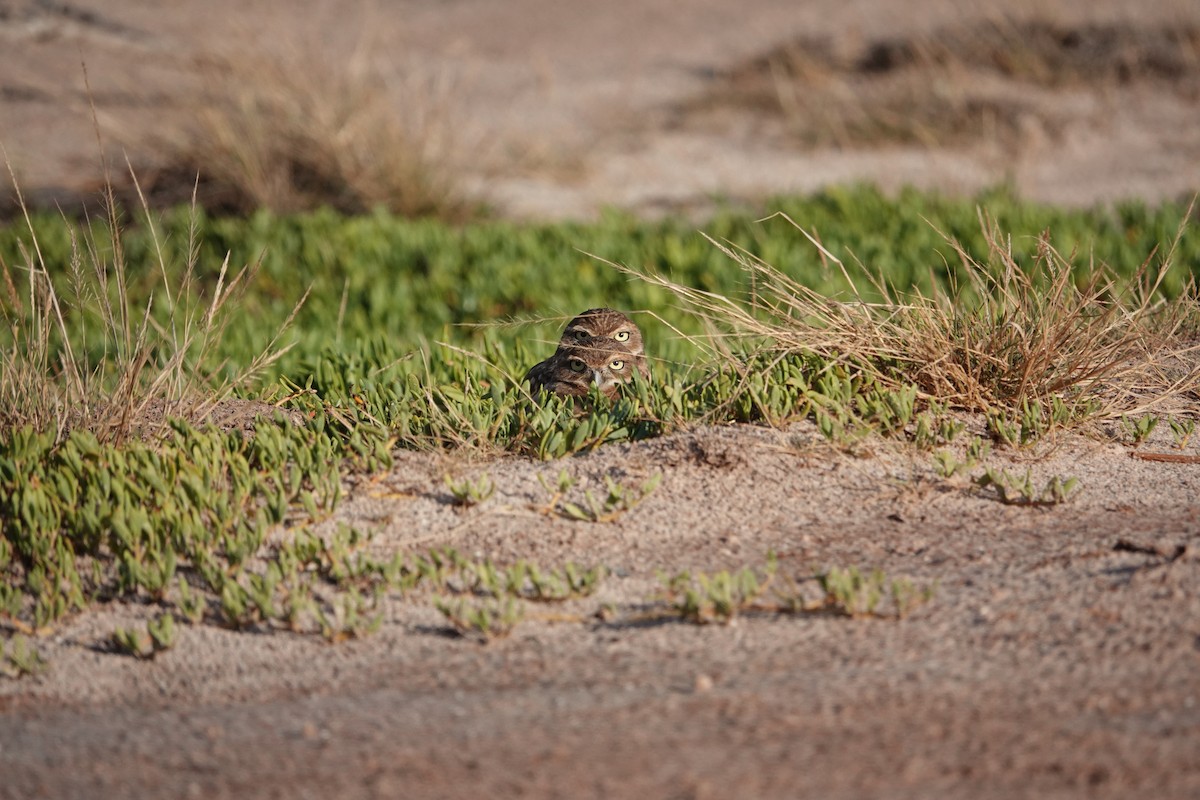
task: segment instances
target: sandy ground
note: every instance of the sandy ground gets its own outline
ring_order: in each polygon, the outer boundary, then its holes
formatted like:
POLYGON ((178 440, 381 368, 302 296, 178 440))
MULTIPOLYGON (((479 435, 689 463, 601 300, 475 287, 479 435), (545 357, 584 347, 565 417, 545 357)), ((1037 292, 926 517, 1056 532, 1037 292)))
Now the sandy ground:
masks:
MULTIPOLYGON (((285 633, 236 633, 211 627, 185 628, 176 647, 148 663, 105 652, 110 631, 149 617, 152 607, 120 604, 98 608, 40 642, 54 666, 38 678, 0 683, 0 794, 11 797, 200 796, 792 797, 813 792, 835 797, 1126 797, 1135 793, 1188 798, 1200 791, 1200 558, 1200 473, 1195 466, 1132 459, 1128 447, 1070 435, 1033 451, 994 455, 992 464, 1036 477, 1077 476, 1084 487, 1068 504, 1038 509, 1005 505, 967 482, 936 479, 927 456, 882 440, 855 456, 832 449, 805 423, 785 432, 749 427, 702 428, 565 460, 581 491, 610 477, 629 484, 662 472, 662 486, 614 523, 585 523, 537 513, 548 497, 536 478, 561 468, 516 459, 471 463, 402 452, 392 473, 357 481, 337 517, 375 532, 373 545, 386 551, 450 545, 471 556, 607 565, 611 573, 596 596, 559 608, 535 607, 509 638, 484 645, 456 638, 426 597, 391 598, 382 629, 369 639, 336 645, 285 633), (785 574, 851 564, 937 586, 933 600, 903 620, 765 614, 709 627, 641 616, 661 590, 656 571, 757 565, 774 550, 785 574), (499 489, 485 504, 455 510, 441 478, 445 474, 490 474, 499 489), (605 620, 592 615, 609 603, 616 611, 605 620)), ((1169 437, 1159 433, 1142 452, 1170 451, 1169 437)))
POLYGON ((391 83, 401 108, 435 107, 452 118, 438 152, 455 160, 469 187, 503 214, 521 217, 594 217, 605 205, 646 212, 708 210, 713 204, 852 181, 968 192, 1007 181, 1029 198, 1078 206, 1136 196, 1151 201, 1192 195, 1200 181, 1200 10, 1184 0, 995 2, 982 11, 970 3, 930 0, 897 4, 871 0, 751 0, 735 4, 709 0, 622 0, 601 4, 565 4, 549 0, 391 0, 353 9, 323 0, 249 5, 231 0, 163 5, 149 0, 3 0, 0 4, 0 138, 23 186, 41 202, 64 202, 99 183, 97 147, 80 65, 84 63, 118 178, 125 169, 117 147, 125 146, 136 165, 154 161, 149 140, 195 126, 197 77, 210 53, 268 55, 296 72, 364 63, 391 83), (846 117, 920 116, 921 105, 935 110, 912 135, 846 135, 846 117))
MULTIPOLYGON (((1127 446, 1068 436, 1037 452, 993 456, 1012 471, 1079 476, 1083 489, 1074 501, 1051 508, 1010 507, 966 483, 936 480, 926 457, 880 442, 863 458, 828 449, 803 425, 786 433, 756 428, 702 428, 544 466, 514 459, 469 464, 402 452, 392 473, 352 482, 340 518, 374 530, 383 550, 445 546, 498 560, 601 563, 613 570, 596 597, 567 608, 588 621, 525 620, 510 638, 485 646, 453 637, 429 602, 392 600, 376 636, 335 646, 288 634, 185 627, 176 648, 147 663, 105 652, 112 628, 149 617, 151 607, 109 604, 70 622, 41 643, 53 666, 37 678, 0 683, 0 797, 798 797, 1198 797, 1200 783, 1200 466, 1132 459, 1127 446), (938 584, 935 598, 905 621, 760 615, 724 627, 633 619, 660 589, 655 570, 715 569, 760 563, 770 549, 792 573, 851 563, 938 584), (583 524, 536 513, 545 495, 535 476, 563 466, 587 486, 663 473, 662 487, 614 523, 583 524), (445 471, 492 474, 499 490, 481 507, 455 511, 441 480, 445 471), (607 602, 619 611, 608 620, 588 616, 607 602)), ((1123 197, 1172 198, 1200 187, 1196 60, 1159 63, 1162 30, 1194 31, 1199 16, 1191 3, 1058 2, 990 4, 986 15, 958 2, 681 2, 630 0, 585 5, 536 0, 379 1, 360 16, 314 0, 290 3, 0 0, 0 137, 26 189, 45 200, 87 190, 97 178, 95 147, 78 65, 84 59, 102 117, 132 130, 187 124, 186 94, 199 54, 218 48, 309 42, 310 68, 347 52, 369 28, 398 68, 454 75, 464 137, 478 146, 477 186, 505 215, 587 218, 609 204, 648 214, 853 180, 967 191, 1008 179, 1027 197, 1081 205, 1123 197), (1062 84, 980 83, 986 115, 935 115, 916 142, 800 128, 777 103, 776 54, 799 47, 814 58, 798 99, 851 97, 897 96, 924 72, 889 75, 870 54, 908 52, 902 44, 978 36, 1003 19, 1049 19, 1092 50, 1124 58, 1116 74, 1099 65, 1062 84)), ((978 64, 959 54, 966 76, 948 85, 975 87, 978 64)), ((1170 434, 1161 430, 1144 450, 1169 451, 1170 434)))

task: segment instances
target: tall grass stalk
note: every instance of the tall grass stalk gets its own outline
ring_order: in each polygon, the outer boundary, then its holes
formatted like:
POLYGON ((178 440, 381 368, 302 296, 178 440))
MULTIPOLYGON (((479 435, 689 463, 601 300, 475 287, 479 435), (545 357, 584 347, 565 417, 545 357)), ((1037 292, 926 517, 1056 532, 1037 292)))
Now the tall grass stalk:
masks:
POLYGON ((197 280, 198 240, 194 223, 185 244, 173 248, 165 241, 131 171, 141 202, 143 222, 151 236, 155 256, 153 265, 130 265, 122 248, 120 216, 110 187, 105 198, 106 220, 86 225, 80 234, 72 233, 68 265, 46 262, 28 209, 10 165, 9 172, 30 236, 21 246, 21 264, 0 263, 3 285, 0 309, 6 327, 0 359, 0 436, 22 426, 55 431, 60 438, 73 428, 89 428, 106 441, 121 440, 135 433, 152 434, 172 417, 199 421, 237 388, 249 384, 289 348, 279 341, 303 301, 303 297, 270 343, 247 364, 233 367, 215 360, 212 354, 258 267, 254 262, 231 273, 228 253, 207 296, 197 280), (136 307, 130 301, 130 282, 151 283, 144 307, 136 307))

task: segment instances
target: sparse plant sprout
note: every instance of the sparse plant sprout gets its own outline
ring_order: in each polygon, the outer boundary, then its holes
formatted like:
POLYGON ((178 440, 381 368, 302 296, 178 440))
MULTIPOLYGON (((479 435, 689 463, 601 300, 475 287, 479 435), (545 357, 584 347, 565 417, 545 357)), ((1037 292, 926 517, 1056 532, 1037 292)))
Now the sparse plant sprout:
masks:
POLYGON ((967 461, 972 467, 986 460, 991 455, 991 443, 980 437, 974 436, 968 444, 966 451, 967 461))
POLYGON ((564 467, 553 480, 549 480, 541 473, 537 473, 537 480, 550 495, 550 499, 542 508, 543 513, 549 514, 553 513, 558 503, 562 498, 575 484, 575 480, 564 467))
MULTIPOLYGON (((814 421, 821 435, 836 448, 851 455, 863 455, 862 444, 874 430, 871 425, 858 420, 850 411, 844 408, 836 409, 827 403, 825 408, 814 402, 814 421)), ((885 415, 891 414, 878 405, 875 409, 885 415)), ((881 421, 879 417, 875 417, 873 421, 877 423, 881 421)))
POLYGON ((31 676, 39 674, 47 668, 48 664, 37 648, 31 645, 25 636, 17 634, 6 641, 0 638, 0 676, 12 678, 19 678, 27 675, 31 676))
POLYGON ((1027 469, 1024 477, 1017 477, 1004 470, 999 470, 988 467, 983 474, 974 478, 973 482, 982 489, 994 488, 1001 502, 1008 505, 1051 506, 1063 503, 1071 499, 1077 492, 1079 481, 1074 477, 1053 476, 1039 489, 1032 480, 1031 471, 1027 469))
POLYGON ((1096 398, 1081 398, 1070 404, 1060 396, 1054 394, 1050 399, 1050 419, 1053 425, 1060 428, 1066 428, 1078 421, 1089 418, 1101 410, 1100 401, 1096 398))
MULTIPOLYGON (((1022 402, 1019 415, 1019 444, 1023 446, 1040 440, 1056 430, 1069 428, 1097 413, 1100 409, 1099 401, 1094 398, 1086 398, 1070 404, 1061 397, 1054 395, 1046 403, 1035 399, 1027 399, 1022 402)), ((1006 420, 1007 426, 997 423, 1006 429, 1001 431, 998 438, 1011 446, 1012 427, 1017 424, 1011 420, 1006 420)))
POLYGON ((145 627, 116 628, 111 635, 111 644, 117 651, 141 659, 152 659, 161 652, 170 649, 175 645, 177 633, 171 613, 165 613, 149 621, 145 627))
POLYGON ((917 585, 907 578, 890 579, 879 569, 864 573, 856 567, 836 568, 798 580, 781 575, 774 555, 769 554, 766 564, 758 569, 746 567, 733 573, 726 570, 711 574, 685 571, 672 575, 659 572, 659 579, 664 588, 663 597, 671 613, 686 621, 700 624, 713 623, 727 624, 742 614, 784 614, 833 613, 854 617, 902 618, 933 597, 934 589, 917 585), (883 600, 891 600, 891 606, 882 606, 883 600), (805 588, 815 586, 817 595, 805 588))
POLYGON ((916 417, 916 423, 911 439, 914 445, 920 450, 929 450, 938 445, 952 442, 965 428, 965 424, 949 415, 948 411, 945 405, 936 401, 931 401, 927 410, 916 417))
POLYGON ((897 578, 890 582, 890 593, 897 617, 903 619, 918 607, 932 600, 936 592, 936 586, 918 586, 909 579, 905 578, 897 578))
POLYGON ((1073 497, 1079 486, 1079 479, 1073 476, 1065 477, 1055 475, 1048 480, 1039 499, 1043 502, 1057 504, 1065 502, 1073 497))
POLYGON ((906 385, 891 389, 871 385, 865 392, 863 387, 858 390, 854 402, 857 412, 856 416, 862 421, 870 424, 886 436, 901 433, 914 418, 916 400, 918 391, 916 386, 906 385))
POLYGON ((962 462, 957 459, 954 454, 945 449, 933 452, 933 463, 936 474, 943 478, 949 479, 969 470, 971 467, 968 462, 962 462))
POLYGON ((144 628, 130 627, 120 627, 113 631, 112 642, 114 649, 123 654, 137 658, 149 658, 154 657, 154 643, 150 639, 150 634, 145 632, 144 628))
POLYGON ((491 560, 487 559, 481 562, 473 562, 464 567, 465 584, 468 590, 478 594, 499 597, 509 590, 509 586, 515 581, 519 581, 523 575, 524 562, 519 562, 508 570, 498 569, 491 560))
POLYGON ((594 594, 603 578, 608 574, 608 569, 603 566, 595 566, 589 569, 585 569, 572 562, 567 562, 564 566, 562 572, 563 578, 562 583, 567 592, 568 596, 577 597, 585 597, 594 594))
POLYGON ((886 392, 885 399, 893 421, 891 429, 899 430, 905 428, 913 418, 918 390, 917 386, 909 384, 886 392))
POLYGON ((779 593, 785 607, 792 612, 830 612, 849 617, 873 617, 902 619, 918 607, 930 601, 935 593, 935 586, 920 586, 905 577, 890 579, 880 568, 865 572, 854 566, 846 568, 833 568, 813 576, 821 595, 815 602, 806 601, 801 591, 793 584, 790 589, 779 593), (890 612, 884 603, 885 599, 891 601, 890 612))
POLYGON ((417 559, 414 566, 414 572, 418 576, 418 580, 427 582, 435 588, 442 589, 448 587, 452 578, 470 569, 471 563, 454 548, 431 549, 417 559))
POLYGON ((1184 449, 1195 431, 1195 420, 1188 418, 1183 418, 1173 417, 1169 419, 1169 423, 1174 439, 1174 444, 1177 449, 1184 449))
POLYGON ((1054 430, 1066 428, 1096 409, 1095 401, 1088 401, 1071 406, 1061 397, 1054 395, 1045 403, 1036 399, 1028 398, 1022 401, 1020 412, 1020 443, 1024 445, 1040 440, 1054 430))
POLYGON ((943 449, 934 452, 933 457, 934 470, 940 477, 948 479, 969 471, 988 458, 991 452, 991 443, 978 436, 974 436, 967 444, 965 451, 965 459, 960 461, 951 451, 943 449))
POLYGON ((938 429, 938 436, 941 441, 948 443, 953 441, 965 428, 965 423, 952 417, 946 416, 939 416, 938 429))
POLYGON ((569 561, 561 569, 546 569, 531 561, 520 560, 507 568, 499 568, 490 559, 476 562, 462 562, 458 569, 459 580, 444 582, 442 588, 496 598, 508 597, 538 602, 560 602, 594 594, 606 572, 602 565, 586 569, 569 561))
POLYGON ((247 628, 259 619, 256 609, 251 603, 248 593, 244 587, 234 578, 226 578, 220 590, 219 601, 219 608, 223 622, 229 627, 236 630, 247 628))
POLYGON ((727 570, 711 573, 683 571, 672 575, 660 573, 659 578, 664 587, 664 597, 673 611, 686 621, 702 624, 715 622, 728 625, 741 613, 753 609, 774 578, 778 566, 774 556, 770 555, 766 564, 760 571, 747 567, 732 573, 727 570))
POLYGON ((341 593, 328 614, 320 605, 315 608, 321 634, 327 641, 334 643, 364 637, 379 630, 383 621, 383 611, 378 609, 379 596, 367 598, 356 589, 352 588, 341 593))
POLYGON ((923 413, 917 416, 915 428, 911 438, 913 443, 918 449, 925 450, 930 449, 937 444, 938 438, 934 431, 932 419, 932 415, 928 413, 923 413))
MULTIPOLYGON (((574 486, 575 480, 564 467, 557 475, 554 482, 552 491, 559 493, 564 493, 574 486)), ((544 487, 550 488, 540 473, 538 479, 544 487)))
POLYGON ((1147 440, 1159 423, 1159 418, 1151 414, 1146 414, 1136 418, 1132 418, 1128 416, 1121 416, 1121 422, 1122 426, 1135 446, 1140 445, 1147 440))
POLYGON ((852 617, 873 615, 885 594, 886 580, 882 571, 877 569, 865 574, 859 571, 857 567, 851 567, 847 569, 833 568, 817 577, 826 598, 826 604, 846 615, 852 617))
POLYGON ((318 612, 318 607, 313 597, 311 584, 306 581, 297 581, 289 587, 284 602, 284 606, 282 618, 289 630, 299 633, 303 630, 305 620, 311 615, 316 616, 318 612))
POLYGON ((253 573, 249 574, 247 579, 248 585, 245 590, 245 595, 253 605, 255 616, 262 620, 273 620, 277 615, 275 600, 277 587, 282 577, 277 564, 269 564, 265 572, 258 574, 253 573))
POLYGON ((1026 399, 1022 402, 1021 411, 1020 444, 1024 445, 1042 438, 1050 430, 1050 423, 1040 403, 1026 399))
POLYGON ((619 484, 609 476, 604 477, 606 492, 602 499, 595 496, 590 489, 585 490, 582 505, 566 501, 561 502, 560 514, 568 518, 582 521, 602 523, 613 521, 636 506, 657 489, 661 482, 662 473, 658 472, 637 487, 619 484))
POLYGON ((1022 443, 1021 430, 1017 424, 1011 421, 1003 411, 997 410, 989 410, 986 415, 987 429, 995 441, 1007 447, 1013 448, 1017 447, 1022 443))
POLYGON ((845 425, 838 419, 834 416, 822 410, 815 411, 815 419, 818 430, 829 442, 837 444, 841 443, 845 430, 845 425))
POLYGON ((436 597, 433 604, 461 636, 485 643, 508 636, 525 615, 525 605, 511 596, 473 600, 462 596, 455 598, 436 597))
POLYGON ((527 583, 532 581, 530 573, 538 569, 522 559, 507 569, 498 574, 495 589, 491 590, 491 594, 498 597, 507 594, 513 597, 523 597, 527 590, 527 583))
POLYGON ((155 652, 160 652, 174 647, 177 639, 177 629, 175 628, 173 614, 165 613, 147 622, 147 632, 152 642, 155 652))
POLYGON ((520 561, 504 572, 502 591, 513 597, 542 602, 559 602, 575 598, 589 596, 595 592, 606 571, 601 565, 586 570, 569 561, 561 570, 544 570, 532 562, 520 561))
POLYGON ((493 495, 496 487, 494 482, 488 474, 484 473, 474 480, 467 478, 457 480, 448 475, 444 477, 445 484, 455 499, 456 504, 461 507, 466 508, 481 504, 493 495))
POLYGON ((420 575, 412 566, 406 554, 397 551, 389 558, 377 560, 365 560, 363 567, 363 574, 368 577, 369 581, 377 583, 391 591, 395 591, 405 594, 416 588, 420 581, 420 575))
POLYGON ((317 575, 331 583, 340 591, 355 589, 362 591, 386 590, 407 593, 424 580, 435 582, 448 579, 459 562, 445 563, 450 559, 462 559, 452 548, 432 551, 419 559, 415 564, 411 562, 406 554, 398 552, 388 557, 378 557, 362 552, 349 552, 345 546, 337 547, 335 542, 328 559, 323 559, 317 566, 317 575))

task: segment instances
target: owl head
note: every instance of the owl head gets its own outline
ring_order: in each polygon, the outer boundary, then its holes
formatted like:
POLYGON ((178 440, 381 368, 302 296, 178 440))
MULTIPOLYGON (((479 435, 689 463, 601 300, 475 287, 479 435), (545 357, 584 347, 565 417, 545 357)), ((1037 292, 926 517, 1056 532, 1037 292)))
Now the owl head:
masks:
POLYGON ((607 339, 627 347, 632 355, 641 356, 645 350, 641 332, 636 324, 622 312, 609 308, 595 308, 582 312, 568 323, 559 341, 560 346, 574 345, 591 338, 607 339))
POLYGON ((527 376, 532 393, 547 392, 569 396, 587 395, 594 385, 610 400, 617 395, 619 385, 630 381, 638 370, 637 357, 626 344, 599 337, 589 337, 568 345, 561 345, 555 355, 531 368, 527 376))

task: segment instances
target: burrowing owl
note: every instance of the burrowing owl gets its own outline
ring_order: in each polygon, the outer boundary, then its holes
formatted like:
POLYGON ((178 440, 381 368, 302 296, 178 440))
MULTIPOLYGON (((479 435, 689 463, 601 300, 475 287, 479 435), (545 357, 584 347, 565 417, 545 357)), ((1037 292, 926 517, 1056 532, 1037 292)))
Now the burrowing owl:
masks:
POLYGON ((578 396, 586 395, 594 384, 609 399, 615 397, 621 384, 632 380, 635 371, 640 371, 636 356, 626 343, 620 343, 600 337, 587 337, 570 344, 561 345, 553 356, 535 365, 528 371, 526 378, 534 395, 544 391, 561 395, 578 396))
POLYGON ((634 358, 638 371, 644 376, 648 376, 648 367, 644 353, 644 343, 640 329, 630 318, 621 312, 610 308, 595 308, 582 312, 568 323, 559 341, 559 348, 582 344, 589 338, 607 339, 625 346, 634 358))

